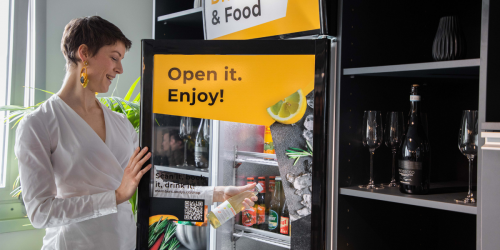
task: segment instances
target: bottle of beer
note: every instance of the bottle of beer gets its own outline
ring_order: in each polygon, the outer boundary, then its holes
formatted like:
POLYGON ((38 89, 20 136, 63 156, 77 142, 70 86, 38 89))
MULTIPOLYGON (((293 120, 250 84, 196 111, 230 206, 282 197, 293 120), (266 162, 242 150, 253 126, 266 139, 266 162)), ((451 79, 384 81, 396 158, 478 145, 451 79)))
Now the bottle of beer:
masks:
POLYGON ((283 197, 283 208, 280 219, 280 233, 285 235, 289 235, 290 220, 288 207, 286 201, 286 197, 283 197))
MULTIPOLYGON (((245 177, 243 176, 237 176, 236 186, 242 186, 246 185, 247 182, 245 177)), ((242 213, 238 213, 235 217, 235 224, 242 225, 242 213)))
POLYGON ((274 145, 270 128, 270 126, 265 126, 264 141, 264 153, 273 154, 275 154, 275 150, 274 145))
POLYGON ((256 228, 263 230, 267 230, 267 224, 265 219, 266 215, 265 195, 266 191, 265 184, 265 177, 260 176, 262 177, 258 177, 258 183, 265 188, 264 189, 256 195, 258 199, 256 203, 257 219, 257 223, 253 226, 256 228))
MULTIPOLYGON (((266 224, 270 223, 269 222, 269 215, 270 205, 272 198, 274 194, 275 186, 275 176, 269 176, 269 181, 268 185, 269 187, 268 191, 266 195, 266 224)), ((268 228, 265 229, 268 230, 268 228)))
POLYGON ((275 180, 276 176, 269 176, 269 192, 271 196, 273 195, 275 186, 275 180))
POLYGON ((274 190, 273 194, 269 211, 268 222, 268 230, 275 233, 279 233, 280 229, 279 224, 280 218, 281 194, 281 179, 279 176, 275 178, 275 183, 274 190))
MULTIPOLYGON (((242 225, 249 227, 253 226, 256 222, 256 211, 255 206, 250 208, 251 209, 243 210, 242 213, 242 225)), ((251 184, 256 182, 255 181, 254 177, 247 177, 247 184, 251 184)))

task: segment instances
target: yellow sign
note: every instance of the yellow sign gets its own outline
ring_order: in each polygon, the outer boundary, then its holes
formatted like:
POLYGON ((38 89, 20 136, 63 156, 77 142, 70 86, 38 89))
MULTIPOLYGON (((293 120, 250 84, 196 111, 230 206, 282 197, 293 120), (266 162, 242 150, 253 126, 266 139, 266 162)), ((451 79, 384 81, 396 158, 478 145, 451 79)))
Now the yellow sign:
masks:
POLYGON ((205 5, 205 29, 207 36, 207 40, 243 40, 274 36, 314 30, 320 30, 320 9, 318 0, 240 0, 236 1, 210 0, 206 0, 205 5))
POLYGON ((153 95, 153 113, 228 121, 262 125, 271 125, 274 121, 267 112, 266 109, 300 89, 307 94, 313 89, 314 84, 315 56, 311 55, 154 55, 153 95))

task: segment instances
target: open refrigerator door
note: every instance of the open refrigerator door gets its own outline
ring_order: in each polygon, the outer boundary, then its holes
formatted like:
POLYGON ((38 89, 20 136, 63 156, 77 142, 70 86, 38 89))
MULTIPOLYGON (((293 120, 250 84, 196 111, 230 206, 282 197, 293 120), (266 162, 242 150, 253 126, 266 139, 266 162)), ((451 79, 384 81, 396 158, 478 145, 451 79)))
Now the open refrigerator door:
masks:
POLYGON ((333 120, 335 80, 335 42, 326 38, 313 40, 259 41, 143 41, 143 61, 141 117, 141 147, 148 146, 153 153, 153 167, 139 184, 137 249, 283 249, 322 249, 326 243, 331 197, 331 153, 333 149, 333 120), (264 189, 256 193, 257 199, 255 206, 240 213, 228 213, 226 217, 220 214, 228 202, 215 204, 211 195, 214 186, 242 186, 253 182, 261 184, 264 189), (223 223, 216 229, 211 223, 213 218, 223 223))

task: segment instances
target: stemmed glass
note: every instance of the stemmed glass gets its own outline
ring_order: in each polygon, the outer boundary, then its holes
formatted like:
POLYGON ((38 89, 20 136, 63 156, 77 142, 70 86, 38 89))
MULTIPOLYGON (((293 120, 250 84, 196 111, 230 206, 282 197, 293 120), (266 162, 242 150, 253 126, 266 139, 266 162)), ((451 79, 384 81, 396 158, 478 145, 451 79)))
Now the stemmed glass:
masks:
POLYGON ((383 132, 381 112, 379 111, 364 111, 363 122, 362 140, 365 147, 368 147, 370 154, 370 179, 368 185, 359 185, 360 188, 373 189, 382 189, 385 187, 378 185, 374 185, 373 174, 373 158, 374 152, 381 144, 383 140, 383 132))
POLYGON ((404 127, 403 114, 400 112, 388 112, 386 118, 386 124, 384 136, 385 143, 387 147, 391 149, 393 157, 392 166, 392 175, 391 182, 385 185, 391 187, 399 187, 395 178, 396 158, 397 149, 398 149, 401 143, 402 135, 404 132, 404 127))
POLYGON ((471 191, 472 181, 472 165, 475 155, 477 155, 478 143, 478 114, 477 110, 464 110, 462 114, 461 125, 459 130, 458 145, 460 151, 468 158, 469 164, 469 183, 468 194, 466 198, 462 199, 456 199, 455 201, 459 203, 476 203, 476 200, 473 195, 471 191))
POLYGON ((184 163, 181 165, 176 165, 182 167, 186 167, 190 166, 187 162, 187 147, 188 139, 189 141, 192 137, 192 119, 189 117, 183 117, 181 118, 179 134, 180 138, 184 140, 184 163))

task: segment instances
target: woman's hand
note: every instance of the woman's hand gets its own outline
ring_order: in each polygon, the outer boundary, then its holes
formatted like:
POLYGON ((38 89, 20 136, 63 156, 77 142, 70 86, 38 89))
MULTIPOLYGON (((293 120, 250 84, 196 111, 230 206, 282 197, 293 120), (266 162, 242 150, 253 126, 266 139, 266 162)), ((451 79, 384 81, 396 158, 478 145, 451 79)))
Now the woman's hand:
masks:
POLYGON ((132 197, 135 192, 142 177, 153 165, 150 164, 141 170, 144 163, 151 157, 151 152, 147 153, 148 149, 146 146, 141 151, 139 146, 134 152, 129 160, 128 166, 124 170, 124 174, 121 183, 119 187, 115 192, 116 196, 116 205, 120 204, 128 200, 132 197))
MULTIPOLYGON (((222 202, 242 192, 246 191, 250 191, 254 189, 256 185, 256 183, 252 183, 254 184, 250 184, 243 186, 219 186, 214 188, 214 202, 222 202)), ((246 198, 243 203, 242 203, 245 208, 245 209, 249 209, 254 206, 254 201, 258 201, 256 196, 252 196, 251 199, 246 198)))

